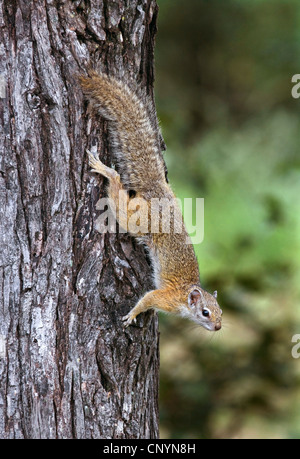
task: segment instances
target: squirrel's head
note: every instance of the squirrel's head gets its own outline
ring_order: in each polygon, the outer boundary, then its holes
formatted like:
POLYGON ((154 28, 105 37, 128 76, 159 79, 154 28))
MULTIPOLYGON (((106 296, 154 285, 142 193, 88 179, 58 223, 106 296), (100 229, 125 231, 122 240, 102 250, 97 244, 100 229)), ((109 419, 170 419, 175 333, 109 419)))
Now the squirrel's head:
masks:
POLYGON ((184 315, 186 315, 191 319, 198 324, 211 331, 216 331, 221 329, 221 321, 222 311, 217 301, 217 290, 212 295, 207 292, 199 287, 193 287, 188 296, 188 313, 184 315))

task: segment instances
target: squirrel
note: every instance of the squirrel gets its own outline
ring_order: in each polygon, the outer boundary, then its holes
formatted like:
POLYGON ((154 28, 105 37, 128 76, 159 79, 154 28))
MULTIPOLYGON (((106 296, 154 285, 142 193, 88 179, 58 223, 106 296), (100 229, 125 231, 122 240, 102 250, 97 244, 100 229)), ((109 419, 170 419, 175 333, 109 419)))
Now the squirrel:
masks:
POLYGON ((155 290, 148 291, 122 319, 125 328, 136 321, 136 317, 151 308, 188 318, 210 331, 220 330, 222 311, 217 301, 217 292, 210 294, 201 287, 199 271, 197 259, 174 194, 167 180, 165 166, 160 147, 160 139, 153 104, 142 91, 134 91, 126 84, 116 78, 92 70, 85 76, 79 77, 83 92, 103 118, 107 121, 111 145, 120 175, 116 170, 105 165, 87 150, 92 171, 102 175, 108 179, 108 197, 114 205, 116 218, 121 228, 128 228, 128 221, 133 212, 129 210, 132 199, 140 198, 146 204, 149 221, 158 225, 158 231, 140 231, 133 234, 148 250, 153 267, 154 274, 155 290), (152 212, 154 198, 166 199, 174 205, 170 213, 170 231, 163 231, 161 221, 150 221, 152 217, 161 220, 161 215, 153 217, 152 212), (120 193, 124 194, 126 201, 125 210, 120 207, 119 201, 120 193), (177 232, 173 229, 179 219, 182 231, 177 232))

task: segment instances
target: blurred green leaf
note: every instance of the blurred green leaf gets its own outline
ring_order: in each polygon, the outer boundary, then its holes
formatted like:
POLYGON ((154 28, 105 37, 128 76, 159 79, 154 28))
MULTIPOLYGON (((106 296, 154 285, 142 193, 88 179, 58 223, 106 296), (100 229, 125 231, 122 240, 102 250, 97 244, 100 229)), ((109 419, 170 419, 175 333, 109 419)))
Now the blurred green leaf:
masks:
POLYGON ((228 0, 224 2, 217 0, 158 0, 160 10, 156 57, 156 88, 158 111, 168 149, 165 154, 172 186, 178 198, 204 198, 205 237, 202 243, 195 246, 203 286, 210 291, 217 289, 219 300, 224 312, 224 328, 213 336, 178 318, 161 316, 161 430, 163 438, 217 438, 221 437, 282 438, 300 438, 300 392, 299 388, 300 362, 291 356, 292 335, 300 332, 300 127, 300 101, 291 97, 291 76, 300 72, 300 5, 298 0, 228 0))

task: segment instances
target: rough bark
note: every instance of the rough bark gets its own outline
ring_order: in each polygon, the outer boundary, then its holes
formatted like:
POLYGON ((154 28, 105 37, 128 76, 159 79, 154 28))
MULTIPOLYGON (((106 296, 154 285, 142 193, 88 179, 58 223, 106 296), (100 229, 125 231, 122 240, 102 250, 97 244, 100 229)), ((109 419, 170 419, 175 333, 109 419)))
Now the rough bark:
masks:
POLYGON ((102 178, 89 173, 85 150, 96 144, 102 160, 109 163, 110 155, 106 124, 88 110, 75 76, 90 65, 119 75, 124 71, 152 93, 153 81, 153 50, 156 27, 157 6, 155 0, 75 0, 0 0, 0 73, 5 84, 5 97, 0 99, 0 438, 158 438, 158 325, 156 316, 153 312, 141 315, 136 326, 123 330, 120 319, 151 285, 150 267, 143 250, 127 235, 99 233, 96 228, 98 199, 106 193, 102 178))

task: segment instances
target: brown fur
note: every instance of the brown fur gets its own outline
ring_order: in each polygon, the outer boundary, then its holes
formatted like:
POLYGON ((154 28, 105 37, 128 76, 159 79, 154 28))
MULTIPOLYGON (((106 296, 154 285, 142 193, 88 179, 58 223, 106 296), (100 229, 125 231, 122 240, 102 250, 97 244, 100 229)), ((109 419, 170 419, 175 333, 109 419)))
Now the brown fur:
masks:
POLYGON ((149 115, 151 109, 125 84, 106 75, 91 72, 88 77, 81 77, 80 81, 84 92, 92 101, 99 112, 108 122, 113 152, 119 166, 120 176, 115 170, 108 168, 90 154, 90 163, 94 171, 103 175, 109 179, 108 194, 116 205, 117 218, 121 226, 126 227, 133 212, 124 213, 119 209, 118 198, 120 191, 127 193, 127 205, 130 205, 129 190, 135 190, 135 198, 141 198, 146 202, 149 223, 157 226, 159 232, 140 232, 134 235, 145 244, 153 261, 154 277, 157 289, 147 293, 129 313, 124 319, 126 327, 142 312, 150 308, 154 308, 186 316, 209 329, 219 329, 221 325, 221 311, 214 297, 200 287, 200 282, 198 264, 192 244, 188 242, 188 235, 176 203, 174 193, 166 180, 164 163, 159 153, 158 134, 154 128, 149 115), (153 206, 152 198, 167 199, 173 202, 175 206, 170 212, 170 232, 162 232, 161 213, 158 217, 158 221, 152 221, 151 206, 153 206), (190 302, 190 293, 196 290, 198 292, 196 308, 190 302), (210 312, 209 322, 201 316, 201 311, 206 307, 210 312), (182 230, 179 234, 173 230, 175 221, 182 226, 182 230))

